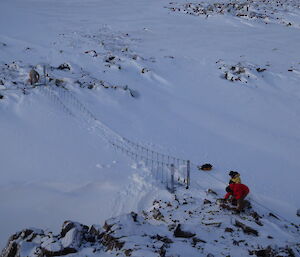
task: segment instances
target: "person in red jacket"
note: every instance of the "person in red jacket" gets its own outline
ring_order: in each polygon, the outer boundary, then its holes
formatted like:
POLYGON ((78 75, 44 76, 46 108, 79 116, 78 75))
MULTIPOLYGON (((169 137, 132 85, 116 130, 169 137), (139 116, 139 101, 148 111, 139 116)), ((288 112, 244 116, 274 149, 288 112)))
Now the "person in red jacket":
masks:
POLYGON ((233 199, 237 200, 237 211, 239 212, 243 209, 245 205, 245 201, 244 200, 250 191, 248 187, 246 185, 242 184, 230 184, 227 188, 226 186, 226 191, 227 193, 224 198, 226 201, 231 195, 233 199))

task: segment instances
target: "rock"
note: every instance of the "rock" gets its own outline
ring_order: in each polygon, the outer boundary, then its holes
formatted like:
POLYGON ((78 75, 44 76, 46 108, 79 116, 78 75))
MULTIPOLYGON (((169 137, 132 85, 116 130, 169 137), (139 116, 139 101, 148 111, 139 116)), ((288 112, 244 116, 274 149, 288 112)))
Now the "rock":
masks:
POLYGON ((41 249, 43 256, 47 257, 58 256, 68 255, 69 254, 76 253, 77 251, 76 249, 67 247, 68 248, 62 248, 61 250, 55 251, 51 251, 47 249, 41 248, 41 249))
POLYGON ((132 218, 134 222, 138 222, 137 221, 138 214, 134 212, 132 212, 130 213, 132 218))
POLYGON ((273 251, 271 247, 267 247, 266 249, 256 250, 252 251, 252 255, 254 254, 259 257, 271 257, 275 256, 273 251))
POLYGON ((61 229, 60 235, 61 237, 65 237, 65 236, 72 228, 76 227, 76 224, 74 222, 70 221, 65 221, 62 226, 62 231, 61 229))
POLYGON ((300 217, 300 209, 298 209, 296 214, 298 214, 296 215, 300 217))
POLYGON ((220 222, 216 222, 206 223, 202 222, 203 225, 207 226, 220 227, 222 223, 220 222))
POLYGON ((152 211, 153 215, 153 218, 156 220, 163 220, 164 216, 162 214, 158 209, 154 208, 152 211))
POLYGON ((67 63, 64 63, 60 65, 57 67, 57 69, 62 70, 71 70, 71 66, 67 63))
POLYGON ((250 213, 250 216, 254 218, 256 220, 260 220, 258 219, 262 218, 257 212, 253 211, 250 213))
POLYGON ((209 194, 218 195, 216 192, 211 189, 208 189, 207 192, 209 194))
POLYGON ((161 236, 158 234, 156 235, 151 237, 151 239, 155 239, 162 242, 166 244, 170 244, 174 242, 173 241, 167 237, 165 236, 161 236))
POLYGON ((4 98, 4 96, 0 94, 0 100, 4 98))
POLYGON ((194 247, 197 243, 207 243, 207 242, 203 240, 196 237, 193 237, 192 239, 194 247))
POLYGON ((109 63, 112 62, 115 58, 115 56, 110 56, 104 61, 109 63))
POLYGON ((212 202, 210 200, 206 199, 204 199, 203 204, 211 204, 212 202))
POLYGON ((131 256, 131 255, 133 251, 133 249, 128 249, 124 250, 125 257, 126 256, 131 256))
POLYGON ((227 229, 226 227, 224 231, 226 232, 230 232, 230 233, 234 231, 232 228, 227 227, 227 229))
POLYGON ((1 257, 18 257, 20 255, 19 252, 19 245, 15 242, 9 242, 6 248, 4 248, 1 254, 1 257))
POLYGON ((0 85, 2 85, 3 87, 4 84, 3 80, 0 79, 0 85))
POLYGON ((240 227, 246 235, 247 234, 251 234, 257 236, 259 235, 257 230, 254 229, 246 225, 241 222, 240 222, 237 220, 235 220, 235 226, 240 227))
POLYGON ((143 74, 150 71, 149 69, 145 68, 144 67, 141 71, 142 75, 143 74))
POLYGON ((118 250, 122 249, 125 243, 126 242, 119 241, 119 239, 110 235, 105 233, 102 238, 101 241, 101 243, 105 246, 106 250, 106 251, 110 251, 116 249, 114 250, 118 250))
POLYGON ((174 237, 186 238, 190 238, 195 236, 195 234, 190 232, 181 230, 181 224, 178 224, 175 230, 173 236, 174 234, 174 237))
POLYGON ((263 72, 267 70, 264 68, 257 68, 256 71, 259 72, 263 72))
POLYGON ((270 212, 269 215, 270 216, 275 218, 279 220, 280 220, 276 215, 270 212))
POLYGON ((54 82, 57 87, 62 87, 64 84, 64 80, 60 79, 55 79, 55 81, 54 82))
POLYGON ((164 246, 165 245, 162 245, 159 250, 159 252, 158 252, 160 257, 165 257, 166 255, 166 250, 164 246))

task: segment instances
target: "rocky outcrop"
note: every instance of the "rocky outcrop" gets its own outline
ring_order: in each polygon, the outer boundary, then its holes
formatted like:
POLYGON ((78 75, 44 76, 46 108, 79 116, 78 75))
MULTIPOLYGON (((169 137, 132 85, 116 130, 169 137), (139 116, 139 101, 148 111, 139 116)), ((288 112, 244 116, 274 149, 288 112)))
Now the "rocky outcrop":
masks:
POLYGON ((185 194, 175 195, 173 200, 155 200, 152 207, 139 213, 133 212, 106 220, 103 226, 94 225, 89 227, 73 221, 64 221, 61 230, 57 235, 37 229, 26 229, 11 236, 7 245, 0 257, 19 257, 24 256, 33 257, 74 256, 80 257, 101 255, 103 251, 108 252, 115 256, 156 256, 160 257, 173 256, 184 256, 188 252, 192 256, 288 256, 293 257, 300 253, 299 234, 299 226, 295 224, 291 226, 283 221, 270 216, 269 212, 261 213, 252 209, 247 209, 242 213, 237 214, 228 209, 224 208, 218 203, 216 194, 210 189, 204 199, 185 194))

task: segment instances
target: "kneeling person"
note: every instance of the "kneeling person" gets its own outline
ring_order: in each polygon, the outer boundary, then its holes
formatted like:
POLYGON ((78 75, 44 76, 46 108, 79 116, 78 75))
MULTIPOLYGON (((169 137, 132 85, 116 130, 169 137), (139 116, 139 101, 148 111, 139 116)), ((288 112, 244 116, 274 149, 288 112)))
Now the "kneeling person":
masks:
POLYGON ((245 206, 245 202, 244 200, 250 191, 248 187, 246 185, 242 184, 230 184, 227 188, 226 186, 226 191, 227 193, 224 198, 226 200, 231 196, 235 199, 237 200, 237 211, 242 211, 245 206))

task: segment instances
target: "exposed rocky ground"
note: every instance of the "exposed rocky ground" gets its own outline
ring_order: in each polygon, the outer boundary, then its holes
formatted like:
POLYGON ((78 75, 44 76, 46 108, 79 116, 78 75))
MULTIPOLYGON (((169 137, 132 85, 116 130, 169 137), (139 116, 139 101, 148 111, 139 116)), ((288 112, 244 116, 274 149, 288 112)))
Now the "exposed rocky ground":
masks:
POLYGON ((188 193, 181 195, 177 193, 171 201, 155 200, 152 207, 148 210, 140 213, 132 213, 107 220, 103 226, 94 225, 89 227, 72 221, 65 221, 59 234, 55 235, 51 232, 38 229, 26 229, 15 234, 10 238, 6 248, 2 252, 1 257, 33 256, 100 256, 104 251, 116 256, 157 256, 161 257, 200 256, 300 256, 300 245, 299 241, 300 229, 299 225, 289 223, 272 213, 258 213, 249 205, 245 211, 237 215, 228 204, 219 204, 218 196, 213 190, 208 190, 204 200, 188 193))
POLYGON ((170 2, 167 8, 172 11, 184 13, 189 15, 202 16, 208 17, 215 15, 230 15, 239 18, 247 20, 252 20, 262 22, 266 24, 273 23, 280 24, 286 26, 291 26, 299 28, 299 20, 295 19, 293 12, 299 12, 300 6, 299 2, 295 1, 287 0, 280 0, 274 1, 264 0, 260 1, 254 0, 247 0, 245 1, 232 1, 210 2, 190 2, 182 4, 175 2, 170 2))

